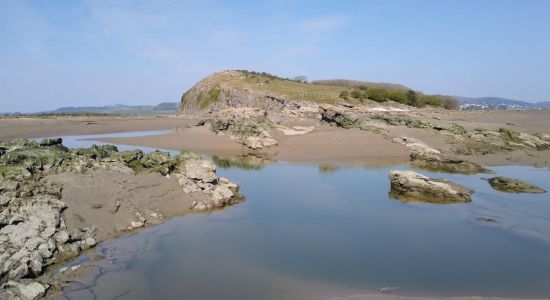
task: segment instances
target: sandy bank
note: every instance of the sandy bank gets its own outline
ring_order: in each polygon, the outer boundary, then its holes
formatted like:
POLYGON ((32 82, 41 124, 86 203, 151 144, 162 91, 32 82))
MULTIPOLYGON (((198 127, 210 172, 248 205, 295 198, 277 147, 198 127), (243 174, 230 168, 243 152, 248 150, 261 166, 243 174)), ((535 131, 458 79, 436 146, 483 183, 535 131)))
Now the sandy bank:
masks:
MULTIPOLYGON (((302 135, 286 136, 281 134, 274 137, 279 141, 278 145, 260 152, 274 159, 292 162, 307 162, 357 163, 377 165, 409 162, 409 154, 405 147, 391 142, 380 135, 355 129, 348 130, 327 126, 321 126, 310 133, 302 135)), ((98 139, 103 142, 162 148, 176 150, 187 150, 219 156, 236 156, 250 153, 248 148, 233 141, 226 135, 217 135, 210 131, 207 126, 203 126, 179 130, 173 134, 138 137, 112 138, 98 139)))

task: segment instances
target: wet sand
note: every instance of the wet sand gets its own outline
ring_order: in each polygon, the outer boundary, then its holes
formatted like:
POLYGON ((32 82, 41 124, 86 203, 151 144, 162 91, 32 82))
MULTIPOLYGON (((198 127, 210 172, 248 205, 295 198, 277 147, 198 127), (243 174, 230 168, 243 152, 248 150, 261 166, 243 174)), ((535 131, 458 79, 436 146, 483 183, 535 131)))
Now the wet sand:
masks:
POLYGON ((52 117, 44 118, 40 117, 4 118, 0 118, 0 140, 9 140, 17 138, 33 138, 51 136, 95 134, 123 132, 173 129, 190 124, 197 121, 195 120, 184 119, 173 116, 156 116, 138 117, 116 116, 91 116, 87 117, 52 117))
MULTIPOLYGON (((389 141, 380 135, 355 129, 348 130, 326 126, 322 126, 307 134, 292 136, 278 135, 274 137, 279 141, 279 145, 259 152, 274 159, 291 162, 302 162, 359 163, 371 165, 380 165, 398 163, 404 163, 409 161, 409 154, 407 149, 401 145, 389 141)), ((174 150, 187 150, 219 156, 228 156, 245 155, 250 152, 246 147, 235 142, 225 135, 221 136, 211 132, 207 126, 201 126, 187 129, 183 129, 171 134, 139 137, 109 138, 98 139, 103 142, 163 148, 174 150)))
MULTIPOLYGON (((153 130, 174 130, 173 134, 139 137, 115 138, 100 139, 101 141, 139 146, 145 146, 178 150, 187 150, 222 156, 246 155, 251 151, 226 136, 220 136, 210 132, 206 126, 192 127, 198 120, 172 116, 136 117, 108 116, 93 117, 11 118, 0 119, 0 139, 29 138, 35 137, 108 133, 153 130)), ((407 162, 409 158, 407 149, 378 134, 352 129, 344 129, 327 126, 320 126, 310 133, 304 135, 288 136, 281 134, 274 136, 280 144, 258 153, 274 159, 295 162, 357 163, 375 165, 407 162)), ((445 124, 456 123, 468 129, 481 128, 493 129, 506 128, 531 134, 541 132, 550 134, 550 110, 532 111, 458 111, 436 110, 419 110, 406 113, 412 117, 435 124, 445 124)), ((458 156, 461 158, 485 165, 525 165, 550 166, 550 151, 540 151, 524 149, 512 152, 482 155, 458 156)), ((409 128, 402 126, 388 126, 389 133, 393 136, 406 136, 420 139, 429 145, 445 152, 450 151, 451 147, 447 138, 433 130, 409 128)), ((289 121, 281 121, 287 127, 312 121, 289 121)))
POLYGON ((174 216, 187 214, 192 212, 191 205, 193 201, 205 201, 206 195, 202 193, 183 193, 175 177, 168 178, 157 173, 126 174, 117 170, 106 170, 101 168, 81 174, 72 172, 47 175, 45 181, 62 185, 62 201, 67 204, 67 209, 62 213, 68 229, 75 229, 82 228, 91 224, 96 228, 95 237, 97 242, 116 237, 126 232, 142 227, 158 224, 174 216))

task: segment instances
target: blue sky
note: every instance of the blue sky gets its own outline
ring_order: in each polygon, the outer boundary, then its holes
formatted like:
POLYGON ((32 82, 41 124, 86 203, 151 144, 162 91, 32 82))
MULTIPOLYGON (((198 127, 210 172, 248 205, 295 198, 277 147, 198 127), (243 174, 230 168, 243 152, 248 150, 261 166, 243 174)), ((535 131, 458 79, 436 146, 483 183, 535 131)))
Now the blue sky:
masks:
POLYGON ((550 1, 456 0, 302 1, 211 1, 161 0, 153 1, 121 0, 116 1, 98 0, 66 1, 32 0, 25 1, 1 0, 0 5, 0 111, 39 111, 65 106, 124 104, 153 104, 165 101, 178 101, 182 93, 203 77, 213 72, 228 69, 247 69, 268 72, 284 76, 304 75, 311 79, 344 78, 369 81, 401 83, 423 92, 467 96, 498 96, 531 101, 550 101, 550 1))

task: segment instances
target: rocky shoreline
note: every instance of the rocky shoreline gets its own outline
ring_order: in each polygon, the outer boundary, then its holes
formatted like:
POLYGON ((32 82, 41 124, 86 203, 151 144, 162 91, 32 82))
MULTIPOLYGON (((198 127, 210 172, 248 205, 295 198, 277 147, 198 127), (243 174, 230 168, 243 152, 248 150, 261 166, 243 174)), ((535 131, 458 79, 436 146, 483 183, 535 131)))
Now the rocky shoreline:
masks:
POLYGON ((125 230, 130 230, 161 222, 165 217, 193 211, 202 212, 217 209, 240 202, 244 199, 238 192, 238 186, 227 179, 215 175, 216 168, 212 162, 204 160, 197 154, 184 152, 172 157, 168 153, 157 151, 145 153, 139 150, 119 152, 115 146, 105 145, 73 150, 63 147, 61 139, 46 139, 40 142, 25 140, 16 140, 0 143, 0 299, 33 299, 44 295, 49 286, 36 280, 49 266, 79 255, 82 251, 94 246, 99 242, 125 230), (169 188, 174 196, 154 202, 148 197, 140 202, 139 193, 147 195, 147 191, 128 191, 131 180, 157 181, 157 185, 151 185, 149 192, 161 193, 169 188), (86 207, 77 201, 87 195, 81 188, 89 188, 92 195, 97 192, 96 201, 86 207), (100 198, 101 188, 114 194, 111 207, 105 207, 100 198), (104 228, 105 219, 122 225, 116 228, 104 228), (107 185, 121 178, 121 183, 109 189, 107 185), (72 186, 63 180, 72 179, 81 181, 72 186), (93 185, 102 179, 106 181, 104 186, 93 185), (181 211, 177 212, 172 208, 179 206, 181 211), (66 192, 76 187, 72 194, 66 192))

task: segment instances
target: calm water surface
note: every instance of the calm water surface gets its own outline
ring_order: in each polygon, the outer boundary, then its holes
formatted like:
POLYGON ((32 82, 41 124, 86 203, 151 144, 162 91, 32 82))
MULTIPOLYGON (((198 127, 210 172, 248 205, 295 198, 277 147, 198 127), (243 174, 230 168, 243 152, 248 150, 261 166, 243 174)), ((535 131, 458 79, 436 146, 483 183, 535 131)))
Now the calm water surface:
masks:
MULTIPOLYGON (((100 268, 86 280, 65 290, 65 297, 77 299, 279 299, 317 299, 361 293, 371 293, 382 287, 400 287, 394 293, 407 295, 464 296, 550 297, 550 195, 506 194, 493 190, 484 179, 487 175, 467 176, 419 171, 429 176, 447 178, 474 190, 473 202, 468 204, 444 205, 399 202, 388 197, 389 186, 388 171, 398 169, 410 169, 405 165, 378 168, 350 167, 328 171, 315 165, 300 165, 280 162, 255 169, 244 169, 223 164, 217 173, 238 183, 247 201, 235 206, 209 214, 197 214, 174 218, 165 223, 122 238, 102 243, 95 250, 70 264, 92 263, 89 258, 100 254, 108 258, 96 263, 100 268), (480 217, 495 219, 495 224, 479 221, 480 217)), ((497 174, 524 179, 550 191, 550 170, 513 166, 492 168, 497 174)), ((78 137, 63 140, 70 146, 78 137)), ((78 147, 89 146, 92 142, 87 141, 78 147)))

